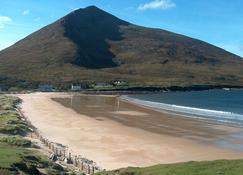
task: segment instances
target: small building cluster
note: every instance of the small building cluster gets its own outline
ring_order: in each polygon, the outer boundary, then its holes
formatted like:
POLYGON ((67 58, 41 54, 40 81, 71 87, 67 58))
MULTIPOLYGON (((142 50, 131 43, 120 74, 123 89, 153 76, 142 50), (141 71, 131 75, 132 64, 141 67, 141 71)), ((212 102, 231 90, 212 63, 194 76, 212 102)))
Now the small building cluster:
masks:
MULTIPOLYGON (((125 86, 127 85, 127 82, 119 80, 108 83, 106 82, 98 82, 93 84, 83 83, 72 83, 68 88, 70 91, 77 92, 87 89, 105 89, 105 88, 109 89, 109 88, 125 86)), ((44 92, 55 92, 58 90, 53 85, 47 84, 40 84, 38 87, 37 91, 44 92)), ((1 85, 0 87, 1 89, 1 85)))
POLYGON ((82 86, 79 84, 72 84, 71 87, 71 91, 81 91, 82 90, 82 86))
POLYGON ((117 87, 126 86, 128 83, 124 81, 118 80, 108 83, 106 82, 99 82, 93 85, 94 88, 102 88, 117 87))
POLYGON ((127 84, 127 82, 119 80, 117 80, 113 82, 113 85, 118 86, 128 85, 127 84))

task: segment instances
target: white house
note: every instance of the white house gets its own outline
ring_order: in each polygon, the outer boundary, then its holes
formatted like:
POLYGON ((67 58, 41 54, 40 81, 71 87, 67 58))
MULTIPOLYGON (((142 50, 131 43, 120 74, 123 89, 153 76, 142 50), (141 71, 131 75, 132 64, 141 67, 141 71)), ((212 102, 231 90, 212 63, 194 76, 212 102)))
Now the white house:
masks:
POLYGON ((114 81, 113 84, 117 86, 119 86, 127 84, 127 82, 118 80, 116 81, 114 81))
POLYGON ((78 91, 82 90, 82 89, 81 85, 76 85, 72 84, 71 89, 73 91, 78 91))

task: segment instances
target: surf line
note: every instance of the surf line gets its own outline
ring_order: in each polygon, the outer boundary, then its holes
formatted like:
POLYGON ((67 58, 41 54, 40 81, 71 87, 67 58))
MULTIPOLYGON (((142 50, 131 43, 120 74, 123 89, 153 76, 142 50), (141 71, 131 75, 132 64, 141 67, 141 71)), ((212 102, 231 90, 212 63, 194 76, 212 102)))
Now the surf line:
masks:
POLYGON ((182 116, 184 117, 197 119, 210 122, 215 122, 223 124, 241 127, 243 127, 243 115, 236 113, 224 111, 221 111, 206 109, 191 107, 163 103, 155 102, 133 98, 126 95, 124 95, 118 98, 122 99, 121 100, 135 104, 140 106, 143 107, 154 110, 159 112, 172 114, 182 116))

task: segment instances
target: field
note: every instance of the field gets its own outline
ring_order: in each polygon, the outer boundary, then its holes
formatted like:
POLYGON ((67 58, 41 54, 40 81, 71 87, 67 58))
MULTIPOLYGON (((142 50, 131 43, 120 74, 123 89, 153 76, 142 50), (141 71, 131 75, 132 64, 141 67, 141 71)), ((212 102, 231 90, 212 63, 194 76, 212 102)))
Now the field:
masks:
POLYGON ((160 165, 144 168, 129 168, 108 172, 97 173, 97 175, 242 175, 243 173, 243 161, 241 160, 218 160, 220 161, 204 162, 191 162, 178 164, 168 165, 160 165))

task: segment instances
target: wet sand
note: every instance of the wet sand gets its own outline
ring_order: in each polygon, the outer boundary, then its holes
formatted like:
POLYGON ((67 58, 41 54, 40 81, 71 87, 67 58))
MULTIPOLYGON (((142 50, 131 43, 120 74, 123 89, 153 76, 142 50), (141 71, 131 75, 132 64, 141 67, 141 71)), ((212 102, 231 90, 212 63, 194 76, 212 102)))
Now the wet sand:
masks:
MULTIPOLYGON (((130 166, 148 166, 163 163, 171 163, 193 161, 223 159, 239 159, 243 158, 243 152, 227 148, 222 148, 228 144, 233 135, 238 135, 242 133, 242 129, 210 124, 198 120, 180 117, 169 114, 165 114, 148 109, 143 108, 129 103, 120 101, 114 96, 73 95, 61 93, 35 93, 33 94, 24 94, 18 95, 23 101, 22 110, 32 123, 46 137, 53 141, 66 145, 71 149, 73 153, 82 155, 94 161, 103 168, 109 169, 113 169, 130 166)), ((236 144, 242 144, 238 139, 236 144)), ((232 143, 236 141, 233 138, 232 143)))

